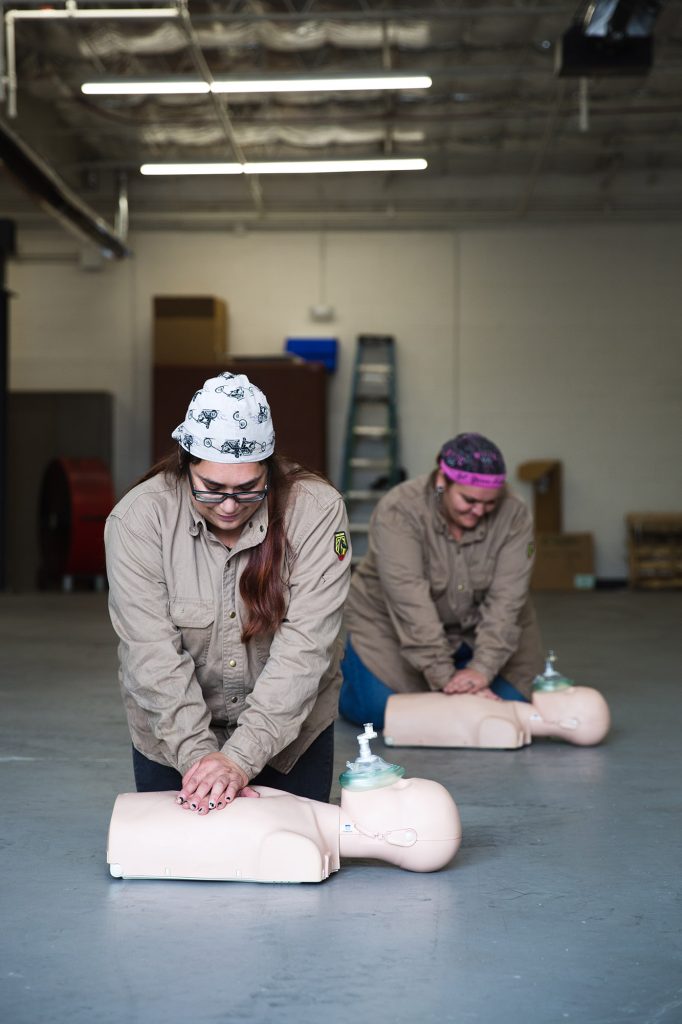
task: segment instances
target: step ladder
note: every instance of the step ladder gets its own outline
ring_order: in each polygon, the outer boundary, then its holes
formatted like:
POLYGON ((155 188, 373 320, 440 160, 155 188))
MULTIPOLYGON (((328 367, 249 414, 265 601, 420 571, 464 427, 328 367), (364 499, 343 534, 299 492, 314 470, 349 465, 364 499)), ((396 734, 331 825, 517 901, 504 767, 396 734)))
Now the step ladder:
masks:
POLYGON ((369 520, 375 504, 385 491, 400 481, 396 387, 396 367, 395 342, 391 335, 358 335, 346 431, 341 488, 348 511, 350 531, 353 543, 353 563, 357 562, 366 553, 369 520))

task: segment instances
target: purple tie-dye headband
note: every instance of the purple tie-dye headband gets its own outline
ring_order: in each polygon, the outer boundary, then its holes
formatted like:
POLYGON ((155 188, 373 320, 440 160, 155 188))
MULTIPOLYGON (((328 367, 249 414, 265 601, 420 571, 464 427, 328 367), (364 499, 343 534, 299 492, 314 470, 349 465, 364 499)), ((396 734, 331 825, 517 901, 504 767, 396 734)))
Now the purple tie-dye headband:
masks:
POLYGON ((495 444, 480 434, 468 433, 458 435, 444 444, 439 452, 438 461, 439 468, 448 479, 463 485, 494 489, 504 486, 506 479, 506 466, 501 452, 495 444))

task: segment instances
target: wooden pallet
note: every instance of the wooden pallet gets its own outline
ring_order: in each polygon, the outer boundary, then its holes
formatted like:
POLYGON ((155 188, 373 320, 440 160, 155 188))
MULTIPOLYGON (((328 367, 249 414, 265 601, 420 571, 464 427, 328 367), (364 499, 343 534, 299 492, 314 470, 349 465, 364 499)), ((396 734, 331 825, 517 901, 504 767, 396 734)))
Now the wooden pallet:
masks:
POLYGON ((631 513, 626 516, 630 586, 639 589, 682 589, 682 513, 631 513))

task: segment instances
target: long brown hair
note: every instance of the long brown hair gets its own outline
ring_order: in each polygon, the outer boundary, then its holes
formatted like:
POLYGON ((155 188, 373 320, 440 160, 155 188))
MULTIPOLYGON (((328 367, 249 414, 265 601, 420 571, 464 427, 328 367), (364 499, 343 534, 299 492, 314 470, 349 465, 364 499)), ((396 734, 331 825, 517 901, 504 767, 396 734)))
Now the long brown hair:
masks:
MULTIPOLYGON (((268 529, 263 542, 250 550, 249 559, 240 579, 240 594, 246 608, 247 616, 241 638, 244 644, 257 635, 273 633, 282 623, 286 609, 282 568, 288 544, 285 527, 285 516, 292 486, 299 479, 312 478, 325 479, 322 475, 290 461, 274 453, 263 464, 268 467, 268 529)), ((135 483, 142 483, 161 473, 178 481, 188 475, 189 466, 202 461, 179 446, 154 465, 135 483)))

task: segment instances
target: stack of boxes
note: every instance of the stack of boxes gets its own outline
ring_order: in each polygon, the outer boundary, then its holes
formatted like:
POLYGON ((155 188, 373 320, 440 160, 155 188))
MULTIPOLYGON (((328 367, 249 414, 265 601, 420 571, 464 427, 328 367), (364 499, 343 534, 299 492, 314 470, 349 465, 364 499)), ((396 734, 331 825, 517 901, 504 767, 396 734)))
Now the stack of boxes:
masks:
POLYGON ((531 586, 532 590, 558 590, 591 589, 595 586, 594 563, 594 541, 592 533, 564 533, 562 529, 562 463, 557 460, 535 460, 521 463, 517 469, 518 478, 533 486, 533 506, 536 537, 536 554, 531 586))

